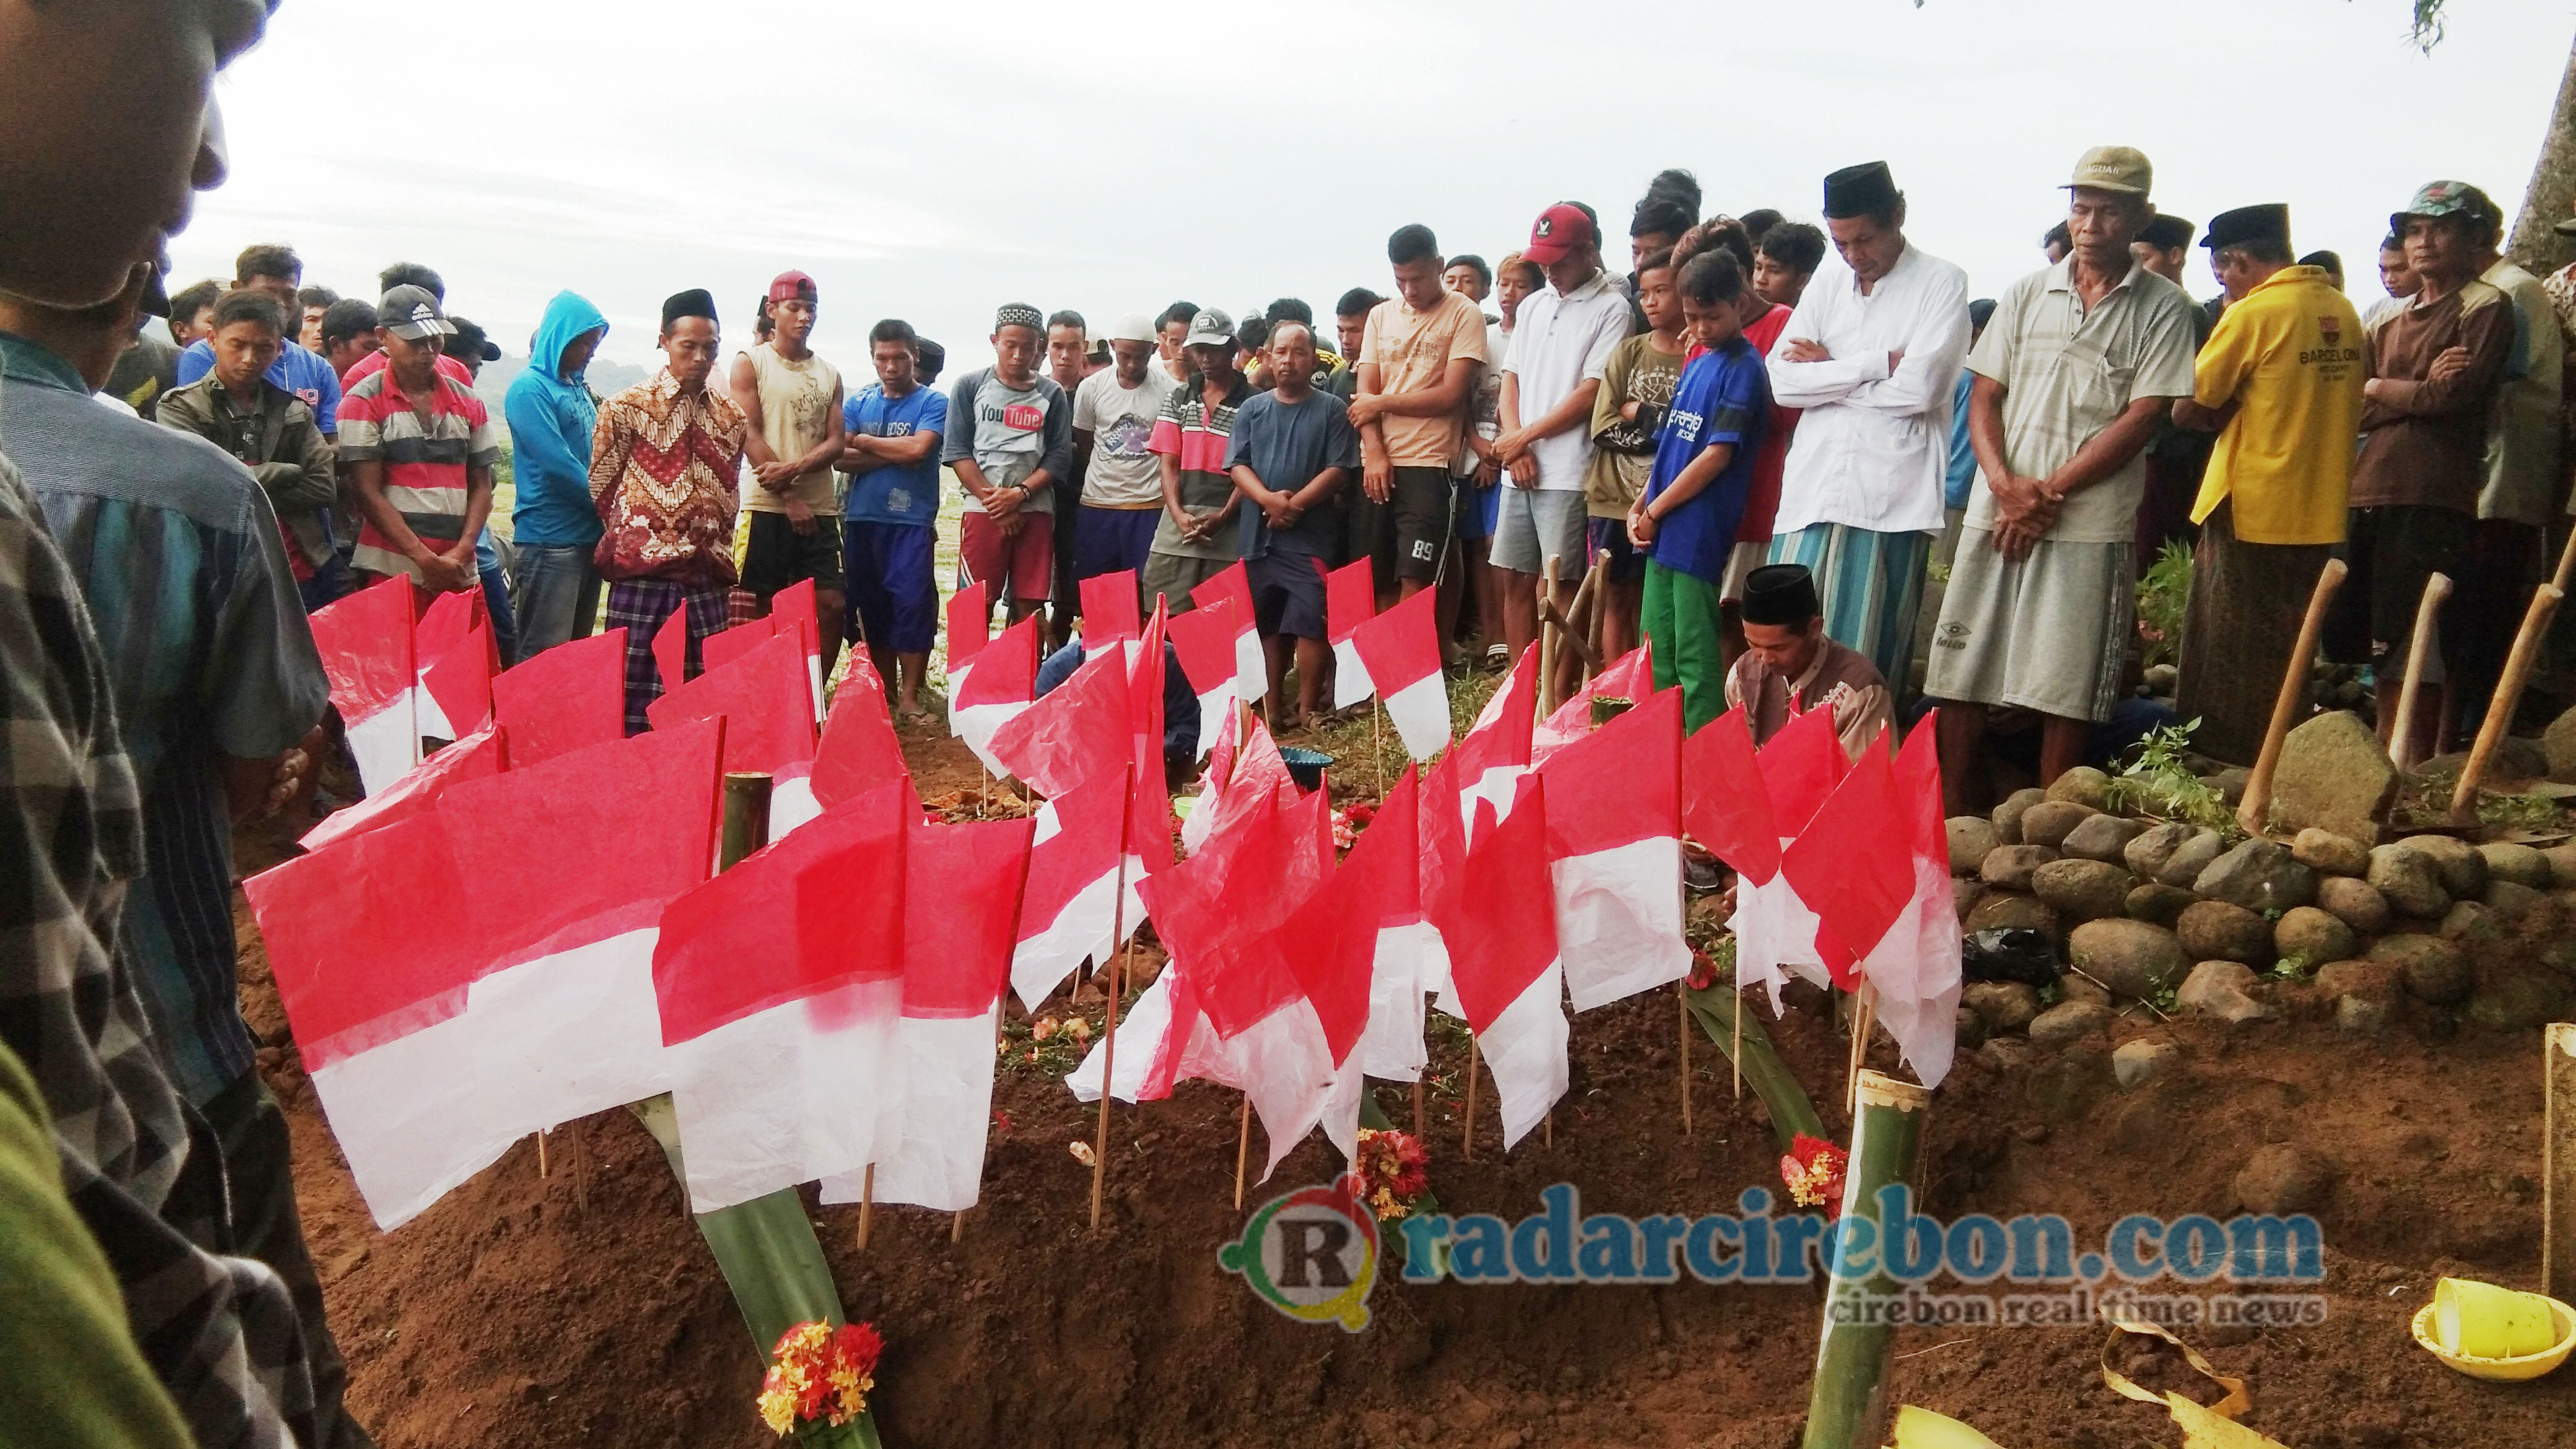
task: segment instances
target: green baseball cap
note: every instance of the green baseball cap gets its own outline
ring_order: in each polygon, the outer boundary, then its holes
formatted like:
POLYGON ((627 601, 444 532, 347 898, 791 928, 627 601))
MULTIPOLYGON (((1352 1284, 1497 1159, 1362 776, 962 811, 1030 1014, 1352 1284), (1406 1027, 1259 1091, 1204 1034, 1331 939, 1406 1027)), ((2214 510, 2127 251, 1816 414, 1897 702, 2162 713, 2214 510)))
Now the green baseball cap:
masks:
POLYGON ((2402 236, 2407 218, 2461 215, 2480 222, 2494 223, 2501 221, 2501 214, 2493 201, 2480 189, 2470 184, 2453 180, 2438 180, 2420 187, 2407 206, 2390 217, 2390 230, 2402 236))

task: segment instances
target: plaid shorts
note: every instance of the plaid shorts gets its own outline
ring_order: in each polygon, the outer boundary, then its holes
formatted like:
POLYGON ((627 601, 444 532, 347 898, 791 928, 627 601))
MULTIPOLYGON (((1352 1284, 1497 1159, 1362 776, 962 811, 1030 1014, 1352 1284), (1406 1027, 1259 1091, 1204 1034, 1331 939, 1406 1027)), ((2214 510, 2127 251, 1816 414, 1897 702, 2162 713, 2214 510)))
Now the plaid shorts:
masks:
POLYGON ((626 628, 625 729, 630 736, 649 728, 648 707, 666 689, 652 649, 654 635, 676 610, 687 608, 685 678, 700 673, 700 643, 708 635, 726 628, 729 589, 723 586, 689 586, 665 580, 619 580, 608 585, 607 626, 626 628))

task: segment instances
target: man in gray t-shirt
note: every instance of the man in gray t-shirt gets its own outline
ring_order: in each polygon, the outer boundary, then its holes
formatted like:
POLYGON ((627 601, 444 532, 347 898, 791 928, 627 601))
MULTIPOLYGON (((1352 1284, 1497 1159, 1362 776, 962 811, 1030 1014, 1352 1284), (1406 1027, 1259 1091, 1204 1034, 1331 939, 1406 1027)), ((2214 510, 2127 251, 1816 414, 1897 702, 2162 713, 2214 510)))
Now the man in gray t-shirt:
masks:
POLYGON ((960 565, 967 579, 985 581, 990 600, 1007 600, 1013 623, 1044 605, 1051 592, 1056 504, 1050 484, 1070 474, 1073 458, 1070 403, 1063 389, 1037 370, 1044 344, 1041 314, 1026 303, 1012 303, 999 309, 992 339, 997 365, 962 376, 952 389, 948 428, 943 437, 942 461, 954 470, 966 496, 960 534, 960 565))

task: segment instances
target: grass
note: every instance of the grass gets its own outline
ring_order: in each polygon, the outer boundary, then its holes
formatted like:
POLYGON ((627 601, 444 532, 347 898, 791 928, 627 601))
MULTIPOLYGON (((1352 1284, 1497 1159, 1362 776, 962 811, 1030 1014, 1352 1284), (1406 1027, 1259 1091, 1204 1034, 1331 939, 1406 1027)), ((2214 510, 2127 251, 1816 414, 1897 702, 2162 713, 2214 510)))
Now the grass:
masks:
MULTIPOLYGON (((2562 808, 2566 802, 2546 793, 2508 794, 2481 791, 2476 813, 2480 823, 2507 831, 2545 834, 2563 830, 2562 808)), ((2397 813, 2402 820, 2436 824, 2447 819, 2450 803, 2457 790, 2459 770, 2455 765, 2423 771, 2412 783, 2408 799, 2401 802, 2397 813)))
POLYGON ((2178 644, 2182 634, 2192 575, 2192 555, 2179 541, 2169 541, 2137 585, 2137 617, 2145 649, 2144 663, 2149 666, 2177 662, 2178 644))
POLYGON ((2109 783, 2110 800, 2115 809, 2133 809, 2165 819, 2211 829, 2231 843, 2243 836, 2233 809, 2216 789, 2192 773, 2185 761, 2191 733, 2201 724, 2199 719, 2153 731, 2137 747, 2134 756, 2109 783))

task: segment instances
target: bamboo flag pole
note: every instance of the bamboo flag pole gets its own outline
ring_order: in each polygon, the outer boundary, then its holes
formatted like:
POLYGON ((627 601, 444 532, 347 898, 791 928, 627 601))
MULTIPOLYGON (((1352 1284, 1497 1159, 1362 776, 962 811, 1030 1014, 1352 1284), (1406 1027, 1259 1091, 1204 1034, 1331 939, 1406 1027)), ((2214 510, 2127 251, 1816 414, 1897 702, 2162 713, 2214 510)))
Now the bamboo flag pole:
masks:
MULTIPOLYGON (((2454 587, 2448 575, 2437 571, 2429 575, 2414 625, 2395 717, 2399 721, 2411 720, 2415 715, 2425 661, 2435 648, 2435 626, 2439 611, 2454 587)), ((2402 773, 2414 766, 2413 730, 2400 728, 2392 738, 2391 763, 2402 773)))
MULTIPOLYGON (((1802 1449, 1871 1449, 1884 1443, 1887 1412, 1885 1382, 1896 1326, 1886 1314, 1869 1310, 1901 1291, 1879 1257, 1872 1258, 1866 1275, 1848 1274, 1838 1265, 1831 1278, 1802 1449)), ((1879 1230, 1874 1241, 1886 1241, 1877 1194, 1888 1185, 1914 1183, 1931 1093, 1924 1087, 1864 1070, 1859 1079, 1842 1217, 1863 1219, 1879 1230)), ((1837 1263, 1857 1262, 1856 1254, 1837 1263)))
POLYGON ((1693 1134, 1691 1081, 1689 1015, 1687 997, 1687 981, 1676 984, 1677 1019, 1679 1034, 1679 1086, 1682 1124, 1686 1139, 1693 1134))
POLYGON ((1234 1209, 1239 1212, 1242 1206, 1248 1153, 1251 1107, 1248 1092, 1242 1095, 1240 1117, 1237 1161, 1235 1167, 1234 1198, 1234 1209))
POLYGON ((1732 1048, 1730 1052, 1730 1062, 1733 1069, 1733 1095, 1739 1103, 1743 1097, 1742 1040, 1743 998, 1740 975, 1740 941, 1738 966, 1730 969, 1730 987, 1733 1003, 1731 1026, 1732 1048))
POLYGON ((1475 1109, 1478 1065, 1478 1044, 1471 1031, 1462 1135, 1462 1160, 1472 1160, 1472 1138, 1475 1109))
POLYGON ((2537 659, 2538 652, 2564 593, 2556 584, 2543 584, 2536 589, 2514 642, 2455 791, 2448 820, 2457 827, 2478 824, 2477 806, 2479 791, 2494 754, 2508 728, 2537 659))
MULTIPOLYGON (((1134 938, 1126 937, 1123 964, 1107 973, 1110 979, 1103 1045, 1103 1069, 1094 1158, 1090 1211, 1090 1230, 1096 1234, 1101 1218, 1111 1105, 1114 1093, 1115 1043, 1121 997, 1134 952, 1134 938)), ((1127 822, 1122 820, 1119 865, 1113 897, 1113 946, 1124 936, 1123 908, 1125 863, 1127 856, 1127 822)), ((1130 794, 1136 783, 1132 761, 1127 772, 1130 794)))
POLYGON ((1425 1131, 1426 1113, 1426 1090, 1422 1074, 1418 1071, 1413 1083, 1414 1135, 1417 1142, 1427 1142, 1425 1131))
POLYGON ((864 1253, 868 1247, 872 1231, 873 1185, 874 1163, 868 1163, 863 1170, 862 1195, 857 1240, 858 1251, 864 1253))
POLYGON ((1536 714, 1543 719, 1552 713, 1557 703, 1554 688, 1560 631, 1551 618, 1561 564, 1560 558, 1552 553, 1544 561, 1542 581, 1536 586, 1540 622, 1539 659, 1536 714))
POLYGON ((2284 739, 2307 698, 2307 682, 2317 652, 2328 609, 2349 568, 2342 559, 2329 559, 2321 570, 2276 699, 2274 712, 2242 797, 2237 819, 2245 835, 2258 837, 2265 834, 2272 794, 2272 782, 2284 739))
POLYGON ((1385 794, 1383 740, 1385 717, 1383 697, 1373 694, 1373 741, 1372 754, 1375 776, 1376 796, 1378 800, 1383 801, 1385 794))

